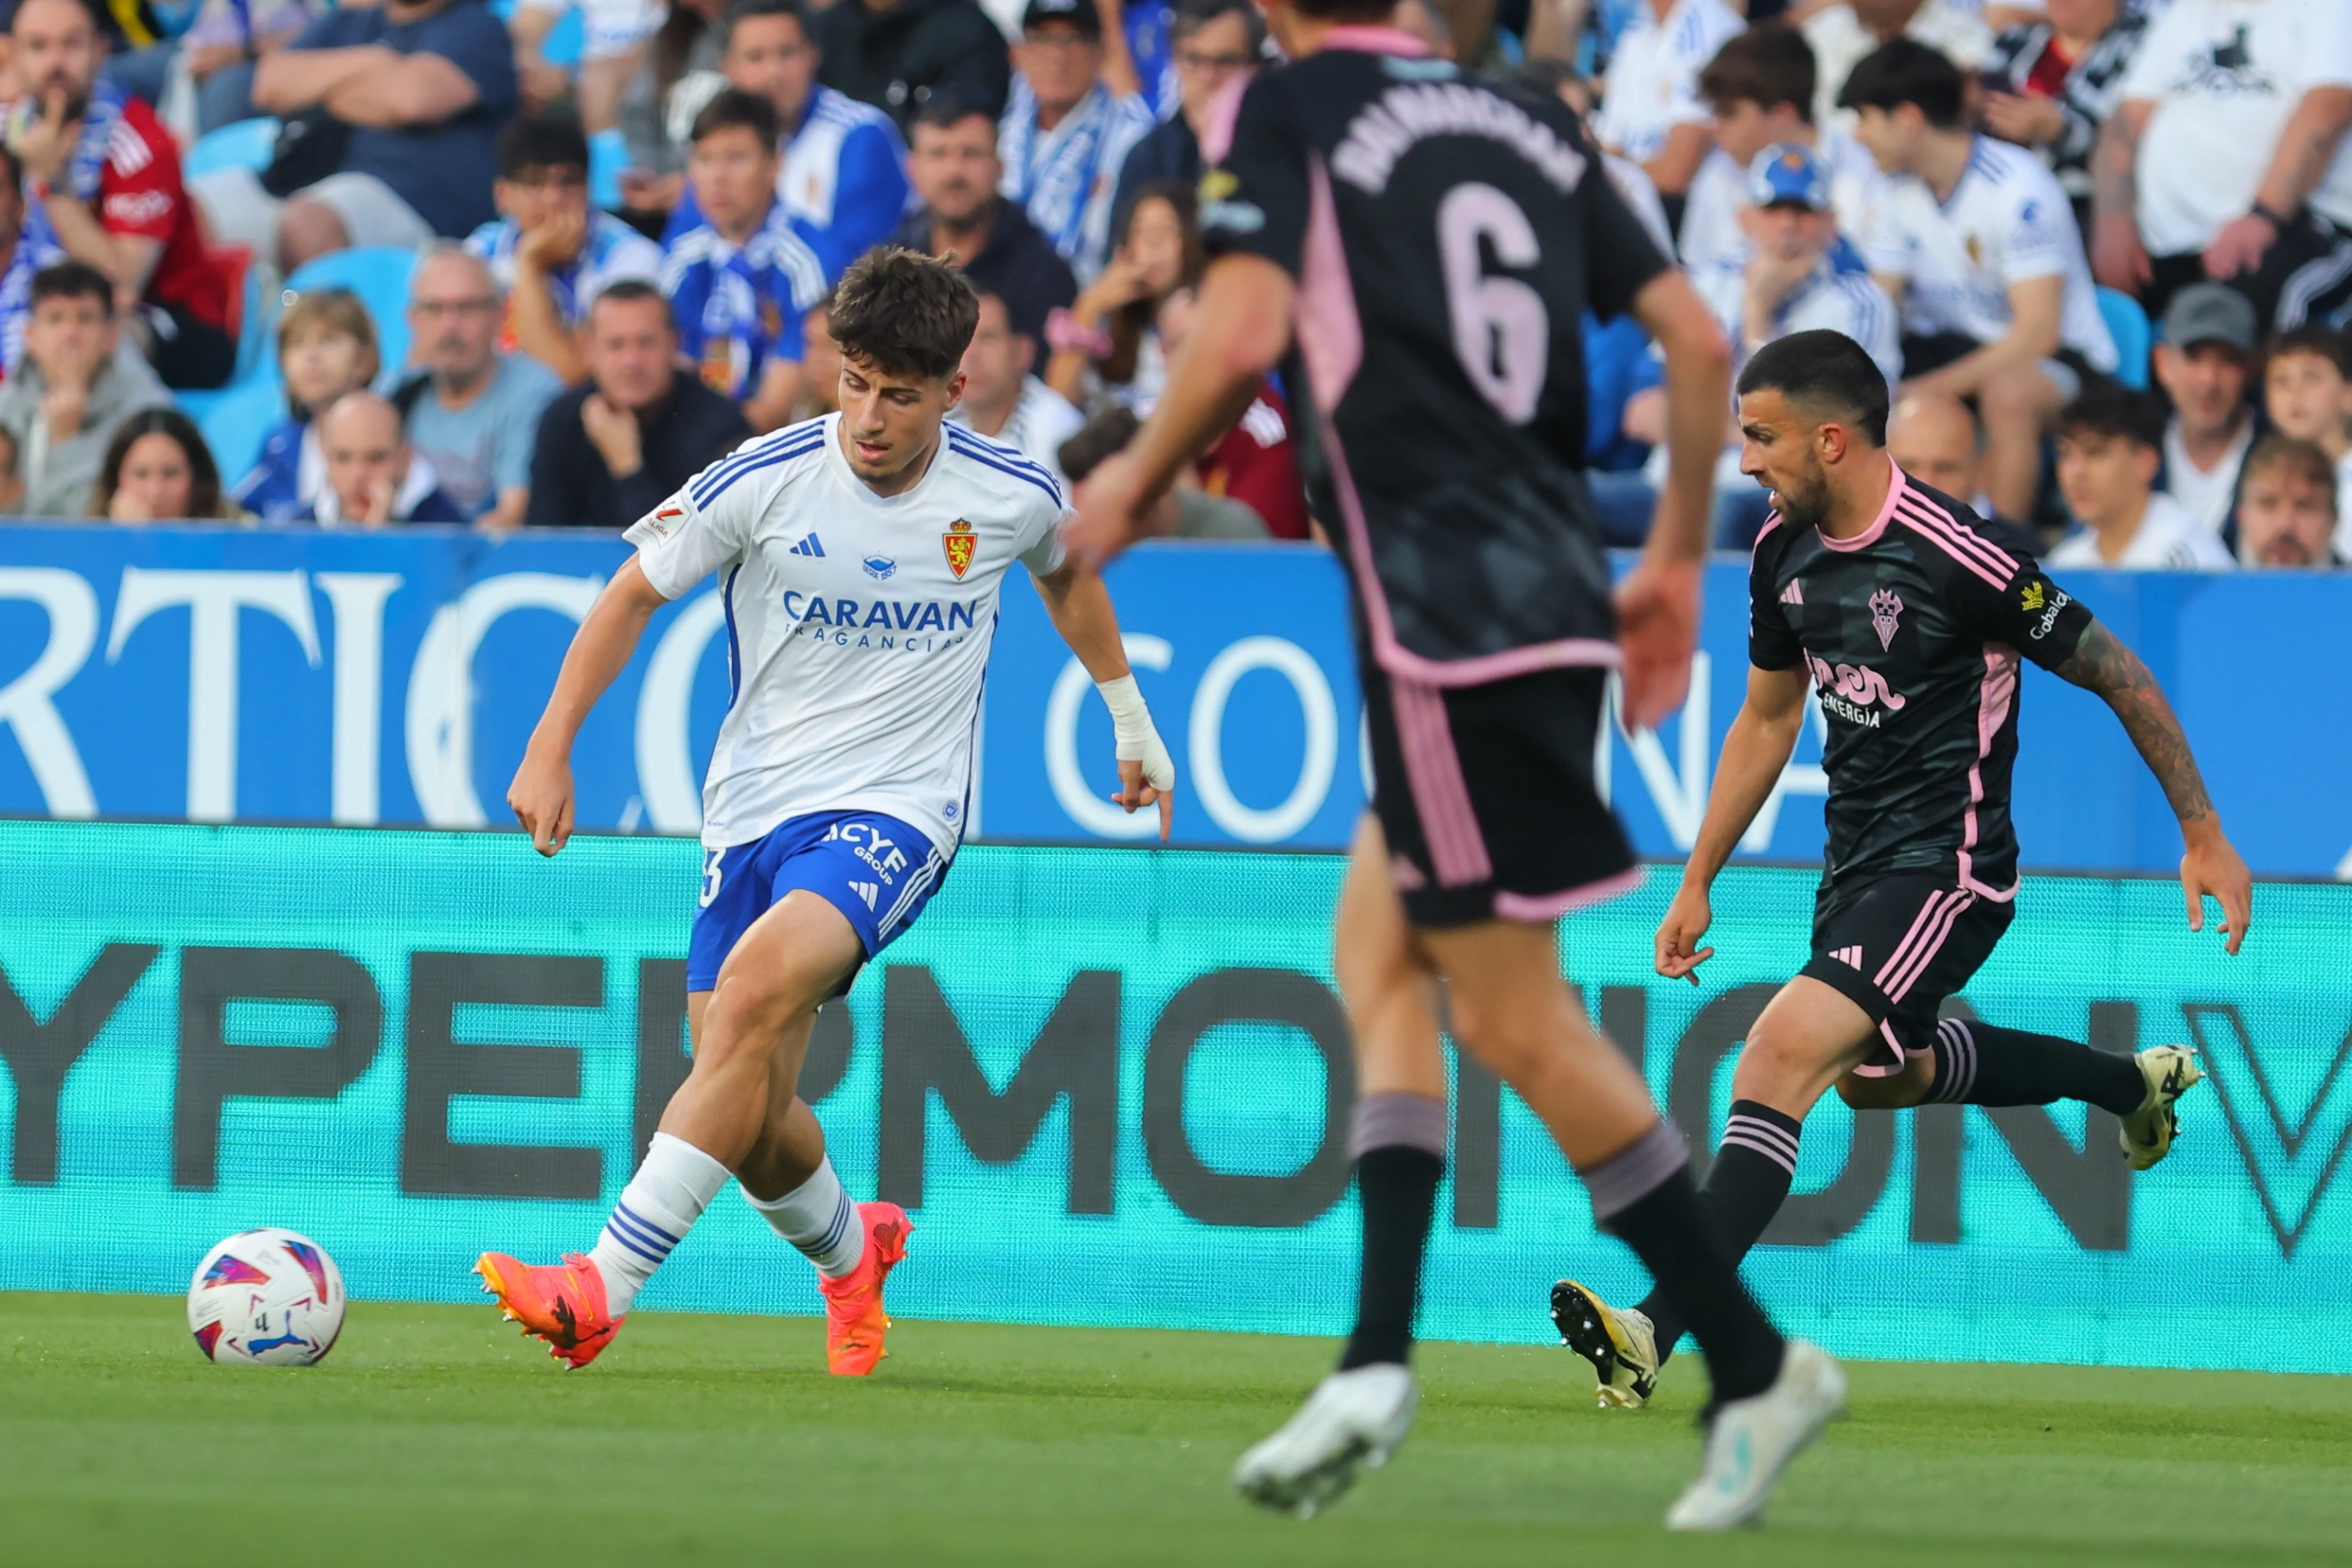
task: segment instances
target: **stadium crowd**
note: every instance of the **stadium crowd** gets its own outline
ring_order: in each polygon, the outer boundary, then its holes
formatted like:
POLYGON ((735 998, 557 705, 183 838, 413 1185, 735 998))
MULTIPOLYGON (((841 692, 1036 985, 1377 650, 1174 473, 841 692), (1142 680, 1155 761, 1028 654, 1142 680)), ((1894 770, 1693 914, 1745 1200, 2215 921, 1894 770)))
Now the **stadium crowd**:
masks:
MULTIPOLYGON (((1202 259, 1195 207, 1204 139, 1270 47, 1250 0, 15 0, 0 73, 0 511, 26 518, 215 519, 276 525, 623 526, 745 437, 829 410, 839 359, 825 328, 828 288, 870 246, 891 242, 955 258, 983 300, 958 419, 1075 480, 1127 440, 1183 337, 1202 259), (394 306, 317 278, 350 250, 395 255, 405 282, 394 306), (278 411, 266 432, 251 426, 255 391, 278 411), (226 474, 213 451, 258 450, 226 474)), ((2343 565, 2352 552, 2352 6, 2347 0, 1400 0, 1394 25, 1584 113, 1620 193, 1683 266, 1741 358, 1790 331, 1833 327, 1861 342, 1894 387, 1895 458, 2056 563, 2186 570, 2343 565)), ((1656 353, 1630 321, 1584 321, 1594 508, 1612 542, 1638 542, 1654 503, 1664 417, 1656 353)), ((1170 513, 1179 537, 1310 539, 1289 405, 1270 379, 1170 513)), ((1718 543, 1744 548, 1766 515, 1727 424, 1717 516, 1718 543)))

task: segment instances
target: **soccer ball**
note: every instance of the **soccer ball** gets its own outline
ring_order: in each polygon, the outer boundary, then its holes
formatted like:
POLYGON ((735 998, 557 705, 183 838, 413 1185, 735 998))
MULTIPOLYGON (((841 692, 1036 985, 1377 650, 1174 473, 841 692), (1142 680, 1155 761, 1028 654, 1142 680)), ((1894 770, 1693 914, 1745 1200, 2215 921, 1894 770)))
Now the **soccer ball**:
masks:
POLYGON ((197 1344, 207 1358, 219 1364, 302 1366, 322 1360, 336 1342, 342 1322, 347 1296, 338 1266, 320 1245, 289 1229, 265 1227, 238 1232, 215 1246, 197 1267, 188 1292, 188 1323, 197 1344))

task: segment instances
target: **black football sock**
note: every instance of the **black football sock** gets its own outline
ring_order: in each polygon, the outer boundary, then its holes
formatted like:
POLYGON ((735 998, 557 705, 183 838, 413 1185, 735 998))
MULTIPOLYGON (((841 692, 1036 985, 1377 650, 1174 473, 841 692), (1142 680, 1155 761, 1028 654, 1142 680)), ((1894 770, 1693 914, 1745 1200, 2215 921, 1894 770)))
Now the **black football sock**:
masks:
MULTIPOLYGON (((1796 1166, 1801 1123, 1796 1119, 1755 1100, 1733 1101, 1720 1147, 1698 1194, 1699 1206, 1736 1267, 1760 1237, 1787 1199, 1796 1166)), ((1655 1326, 1658 1351, 1662 1363, 1687 1327, 1662 1287, 1638 1306, 1655 1326)))
POLYGON ((1687 1151, 1675 1130, 1661 1122, 1631 1147, 1581 1174, 1591 1193, 1596 1222, 1631 1246, 1656 1280, 1655 1297, 1673 1303, 1679 1324, 1696 1334, 1707 1362, 1716 1403, 1745 1398, 1766 1390, 1779 1375, 1784 1342, 1739 1280, 1736 1263, 1704 1209, 1689 1174, 1687 1151))
POLYGON ((1351 1135, 1361 1207, 1363 1239, 1358 1315, 1339 1366, 1342 1372, 1374 1363, 1408 1362, 1425 1247, 1446 1150, 1447 1110, 1444 1102, 1408 1092, 1366 1096, 1355 1108, 1351 1135))
POLYGON ((2124 1117, 2138 1110, 2147 1098, 2147 1083, 2133 1058, 2058 1037, 1950 1017, 1937 1026, 1937 1075, 1929 1101, 1992 1107, 2042 1105, 2063 1100, 2082 1100, 2124 1117))

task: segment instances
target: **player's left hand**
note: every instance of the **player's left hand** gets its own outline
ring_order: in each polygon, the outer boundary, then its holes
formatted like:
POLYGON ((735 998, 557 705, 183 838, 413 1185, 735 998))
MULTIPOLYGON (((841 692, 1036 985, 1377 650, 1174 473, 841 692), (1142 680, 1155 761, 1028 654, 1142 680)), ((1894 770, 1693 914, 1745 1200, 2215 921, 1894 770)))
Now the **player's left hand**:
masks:
POLYGON ((1699 617, 1701 562, 1658 563, 1645 556, 1618 585, 1614 593, 1619 642, 1622 654, 1623 715, 1629 727, 1654 729, 1682 705, 1686 696, 1699 617))
POLYGON ((2204 929, 2203 899, 2209 895, 2218 900, 2224 914, 2221 926, 2227 952, 2235 955, 2242 943, 2251 917, 2252 879, 2248 866, 2218 827, 2190 838, 2180 865, 2180 875, 2188 907, 2189 923, 2192 931, 2204 929))

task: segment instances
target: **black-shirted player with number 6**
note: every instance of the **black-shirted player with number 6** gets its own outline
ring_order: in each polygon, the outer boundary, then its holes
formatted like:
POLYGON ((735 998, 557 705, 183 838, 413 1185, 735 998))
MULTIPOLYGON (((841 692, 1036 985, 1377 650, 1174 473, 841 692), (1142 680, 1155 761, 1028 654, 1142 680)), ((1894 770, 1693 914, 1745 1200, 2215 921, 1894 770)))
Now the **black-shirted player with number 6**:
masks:
POLYGON ((1067 542, 1097 562, 1135 538, 1181 467, 1237 418, 1264 374, 1293 347, 1292 402, 1307 409, 1309 488, 1351 574, 1375 785, 1336 916, 1335 971, 1354 1022, 1360 1088, 1351 1131, 1365 1237, 1356 1324, 1340 1363, 1288 1424, 1242 1458, 1235 1484, 1261 1504, 1309 1513, 1389 1456, 1409 1426, 1415 1389, 1407 1363, 1425 1243, 1448 1142, 1447 1089, 1435 1010, 1444 980, 1454 1036, 1540 1115, 1591 1192, 1597 1221, 1630 1244, 1675 1301, 1705 1351, 1715 1387, 1704 1469, 1667 1516, 1675 1529, 1723 1529, 1755 1518, 1786 1462, 1843 1409, 1843 1374, 1818 1348, 1777 1334, 1699 1214, 1686 1152, 1633 1068, 1591 1028, 1560 973, 1554 924, 1565 910, 1632 887, 1639 869, 1591 773, 1607 669, 1622 666, 1630 717, 1653 724, 1679 703, 1688 680, 1714 461, 1728 396, 1727 350, 1703 306, 1612 191, 1595 149, 1568 110, 1429 58, 1416 38, 1384 26, 1391 0, 1270 0, 1267 22, 1293 63, 1254 79, 1202 186, 1202 229, 1212 255, 1187 342, 1155 411, 1129 450, 1089 476, 1067 542), (1607 316, 1630 310, 1664 347, 1671 415, 1669 478, 1645 557, 1613 595, 1581 474, 1585 408, 1579 320, 1588 305, 1607 316))
MULTIPOLYGON (((1699 836, 1654 944, 1657 973, 1697 983, 1712 882, 1787 765, 1812 689, 1827 719, 1828 841, 1809 961, 1749 1028, 1735 1073, 1730 1114, 1700 1200, 1725 1243, 1744 1255, 1788 1197, 1805 1115, 1831 1087, 1856 1109, 1894 1109, 1933 1101, 2008 1107, 2077 1099, 2118 1115, 2124 1155, 2141 1171, 2166 1156, 2177 1129, 2175 1100, 2202 1077, 2185 1046, 2161 1045, 2127 1056, 2026 1030, 1939 1016, 2010 926, 2020 885, 2009 791, 2017 742, 2020 658, 2100 695, 2116 714, 2179 816, 2187 848, 2180 868, 2191 930, 2202 928, 2204 897, 2220 901, 2228 952, 2236 953, 2250 921, 2251 874, 2225 837, 2175 715, 2143 663, 2036 565, 1990 542, 1969 508, 1905 476, 1883 449, 1889 401, 1883 379, 1860 344, 1832 331, 1780 338, 1751 358, 1738 380, 1744 471, 1771 490, 1776 509, 1753 549, 1748 694, 1727 737, 1699 836)), ((1567 1343, 1595 1365, 1601 1405, 1641 1405, 1689 1320, 1664 1289, 1633 1308, 1614 1309, 1580 1283, 1555 1286, 1551 1314, 1567 1343)))

